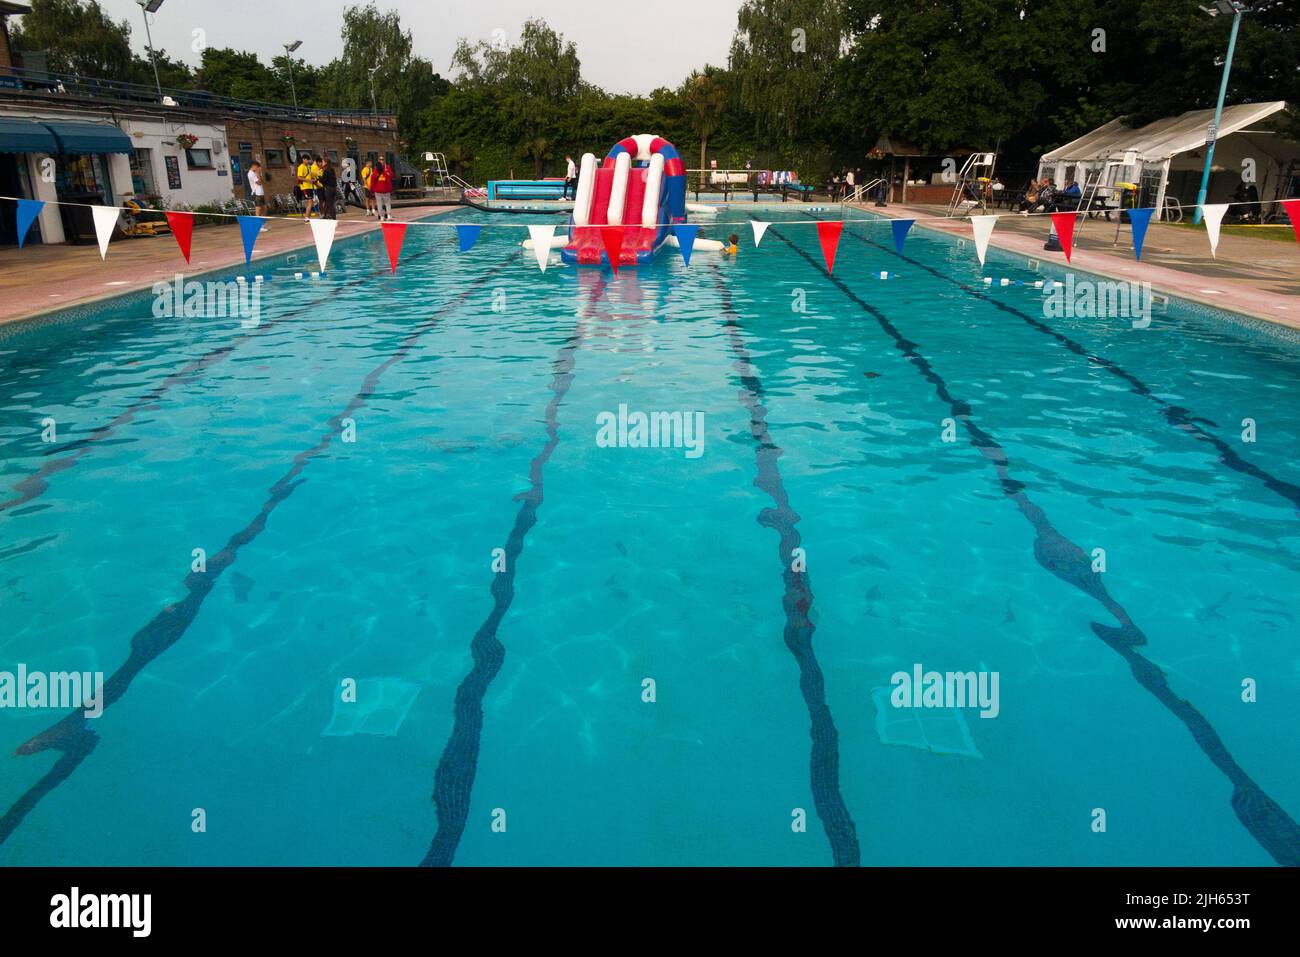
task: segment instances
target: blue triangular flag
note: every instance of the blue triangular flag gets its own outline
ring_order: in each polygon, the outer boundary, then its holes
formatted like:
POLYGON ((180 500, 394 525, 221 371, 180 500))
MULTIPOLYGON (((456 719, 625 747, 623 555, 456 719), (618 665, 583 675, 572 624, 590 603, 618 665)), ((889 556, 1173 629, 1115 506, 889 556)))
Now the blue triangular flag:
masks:
POLYGON ((891 222, 891 227, 896 251, 901 257, 903 250, 904 242, 909 230, 916 220, 909 219, 898 219, 891 222))
POLYGON ((685 265, 688 267, 699 228, 699 224, 679 224, 672 227, 678 242, 681 254, 685 265))
POLYGON ((1151 217, 1155 210, 1151 208, 1136 208, 1127 211, 1130 220, 1132 236, 1135 252, 1135 257, 1140 260, 1145 235, 1151 217))
POLYGON ((257 237, 265 221, 263 217, 241 215, 236 217, 239 224, 246 260, 246 264, 250 262, 253 248, 257 237))
POLYGON ((459 251, 464 252, 469 250, 474 246, 478 239, 481 231, 481 225, 473 224, 457 224, 456 227, 459 243, 459 251))
POLYGON ((23 246, 26 234, 44 206, 44 201, 24 199, 18 199, 17 224, 18 243, 19 249, 23 246))

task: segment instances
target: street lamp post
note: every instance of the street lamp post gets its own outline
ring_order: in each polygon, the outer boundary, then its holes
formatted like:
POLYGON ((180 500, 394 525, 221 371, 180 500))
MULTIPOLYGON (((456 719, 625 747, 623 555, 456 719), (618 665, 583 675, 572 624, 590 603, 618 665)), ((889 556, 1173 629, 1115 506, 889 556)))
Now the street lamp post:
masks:
POLYGON ((292 67, 292 53, 298 49, 302 44, 302 40, 295 40, 293 43, 284 45, 288 62, 289 77, 291 86, 291 91, 294 110, 297 111, 298 106, 296 98, 296 89, 294 83, 292 67))
POLYGON ((146 27, 147 44, 154 74, 157 94, 160 102, 163 100, 154 49, 152 45, 149 15, 156 12, 162 6, 163 0, 135 0, 142 9, 142 14, 146 27))
POLYGON ((369 80, 372 103, 372 114, 377 118, 377 110, 374 81, 375 75, 379 68, 379 65, 368 68, 369 80))
POLYGON ((1207 132, 1206 157, 1202 178, 1197 198, 1197 204, 1193 216, 1193 224, 1200 224, 1202 217, 1202 207, 1207 197, 1209 181, 1215 148, 1242 14, 1249 11, 1241 0, 1215 0, 1214 8, 1204 7, 1200 8, 1211 16, 1217 17, 1220 13, 1234 15, 1214 118, 1207 132))

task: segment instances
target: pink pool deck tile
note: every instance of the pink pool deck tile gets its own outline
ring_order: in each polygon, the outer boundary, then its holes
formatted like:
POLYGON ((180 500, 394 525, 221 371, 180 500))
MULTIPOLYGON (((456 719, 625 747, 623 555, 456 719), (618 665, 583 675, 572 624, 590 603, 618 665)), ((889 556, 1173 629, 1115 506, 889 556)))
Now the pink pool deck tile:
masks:
MULTIPOLYGON (((1221 236, 1217 258, 1212 257, 1205 233, 1153 223, 1144 244, 1144 259, 1137 261, 1129 244, 1127 226, 1121 231, 1119 245, 1113 244, 1117 223, 1089 219, 1067 265, 1064 254, 1043 249, 1048 230, 1047 217, 1024 217, 1008 211, 995 211, 999 217, 988 245, 1031 258, 1130 282, 1150 282, 1153 291, 1300 329, 1300 244, 1228 234, 1221 236)), ((892 205, 882 208, 864 206, 860 209, 892 218, 916 218, 914 229, 928 229, 971 241, 971 257, 975 257, 971 224, 967 218, 944 218, 940 207, 892 205)))
MULTIPOLYGON (((110 243, 106 260, 101 260, 98 245, 33 245, 0 248, 0 324, 146 288, 160 281, 172 281, 178 272, 191 279, 204 273, 243 264, 244 256, 239 230, 235 225, 194 228, 188 265, 173 237, 167 233, 154 237, 117 240, 110 243)), ((303 268, 318 268, 310 225, 305 220, 271 217, 256 242, 251 268, 255 269, 258 261, 279 254, 304 250, 310 255, 303 268)), ((379 229, 379 222, 354 210, 339 219, 334 243, 379 229)), ((408 222, 462 207, 395 207, 393 222, 408 222)), ((382 244, 376 254, 386 264, 382 244)))

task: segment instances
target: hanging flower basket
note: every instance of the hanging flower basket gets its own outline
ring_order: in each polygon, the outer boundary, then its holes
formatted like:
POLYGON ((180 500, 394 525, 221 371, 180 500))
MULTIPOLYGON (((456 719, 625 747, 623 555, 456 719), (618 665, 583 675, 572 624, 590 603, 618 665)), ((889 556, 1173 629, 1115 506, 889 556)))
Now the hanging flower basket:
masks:
POLYGON ((194 147, 199 138, 190 134, 181 134, 176 137, 176 142, 177 146, 184 150, 188 150, 194 147))
POLYGON ((295 134, 290 131, 285 131, 282 135, 283 142, 288 146, 295 144, 295 134))

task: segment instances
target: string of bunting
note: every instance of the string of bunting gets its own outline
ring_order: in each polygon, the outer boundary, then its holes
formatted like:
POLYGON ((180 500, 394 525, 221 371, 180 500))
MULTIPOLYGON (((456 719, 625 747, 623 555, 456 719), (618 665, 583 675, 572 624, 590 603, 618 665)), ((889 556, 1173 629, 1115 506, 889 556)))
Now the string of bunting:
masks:
MULTIPOLYGON (((895 248, 900 256, 911 227, 920 220, 953 221, 947 216, 894 219, 812 220, 750 220, 755 248, 759 247, 769 225, 815 226, 828 273, 832 272, 845 222, 860 226, 890 225, 895 248)), ((384 222, 380 224, 391 271, 395 274, 408 227, 455 228, 460 252, 470 251, 478 240, 484 225, 475 223, 414 222, 384 222)), ((109 243, 124 207, 50 201, 56 205, 88 207, 91 211, 101 258, 105 261, 109 243)), ((246 262, 251 263, 254 246, 263 226, 270 219, 302 224, 301 217, 271 217, 218 213, 201 214, 237 220, 246 262)), ((539 269, 546 271, 557 224, 493 223, 496 228, 526 228, 539 269)), ((1212 257, 1216 257, 1223 218, 1231 206, 1263 205, 1264 201, 1236 203, 1206 204, 1200 205, 1212 257)), ((162 211, 185 260, 189 264, 195 213, 187 211, 162 211)), ((339 221, 333 219, 308 219, 321 269, 324 273, 339 221)), ((1078 212, 1031 213, 1049 218, 1068 263, 1072 254, 1078 212)), ((22 248, 28 233, 47 201, 1 196, 0 200, 16 201, 18 246, 22 248)), ((1000 214, 969 215, 975 249, 982 268, 985 262, 988 245, 1000 214)), ((625 233, 623 225, 579 226, 577 230, 597 230, 615 273, 625 233)), ((1147 230, 1155 210, 1149 207, 1124 210, 1130 222, 1135 258, 1140 260, 1147 230)), ((689 266, 700 224, 664 224, 671 228, 685 264, 689 266)), ((1276 200, 1283 208, 1300 243, 1300 199, 1276 200)))

